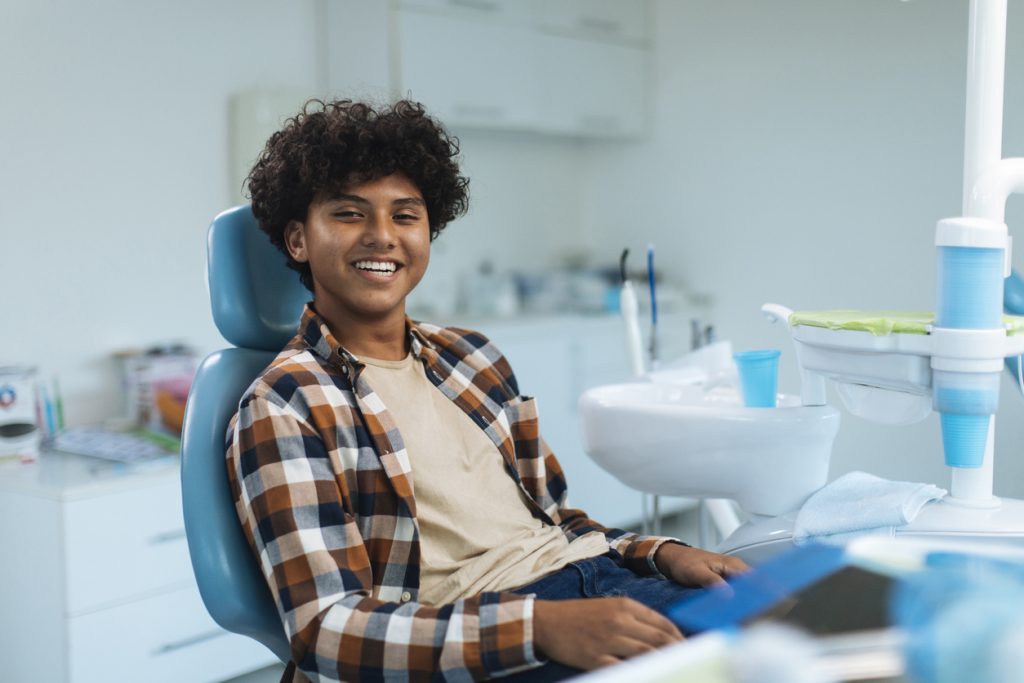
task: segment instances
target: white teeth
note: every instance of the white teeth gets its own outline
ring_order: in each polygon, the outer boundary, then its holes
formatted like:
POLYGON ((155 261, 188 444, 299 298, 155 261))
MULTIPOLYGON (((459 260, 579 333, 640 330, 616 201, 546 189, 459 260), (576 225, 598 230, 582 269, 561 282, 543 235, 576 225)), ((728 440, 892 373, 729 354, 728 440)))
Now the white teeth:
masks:
POLYGON ((397 266, 394 262, 374 261, 365 260, 356 262, 354 266, 359 269, 376 272, 389 273, 395 272, 397 266))

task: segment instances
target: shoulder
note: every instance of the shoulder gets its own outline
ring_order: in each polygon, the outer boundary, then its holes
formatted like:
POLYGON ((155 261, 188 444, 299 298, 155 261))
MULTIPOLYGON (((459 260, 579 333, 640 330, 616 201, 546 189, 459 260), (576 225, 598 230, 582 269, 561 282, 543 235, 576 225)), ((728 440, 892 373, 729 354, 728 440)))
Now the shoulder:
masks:
POLYGON ((243 405, 254 400, 265 400, 283 405, 295 402, 297 396, 301 397, 313 390, 321 390, 325 388, 339 389, 348 385, 348 381, 340 371, 325 361, 308 348, 287 347, 256 377, 243 396, 242 401, 243 405))
POLYGON ((463 358, 481 352, 485 355, 501 356, 497 348, 489 338, 479 331, 449 326, 442 326, 432 323, 416 322, 416 327, 427 341, 431 343, 438 351, 445 351, 463 358))
POLYGON ((464 328, 416 322, 416 327, 425 340, 430 343, 440 356, 453 366, 466 366, 476 373, 482 373, 501 383, 507 384, 513 394, 518 394, 518 386, 512 368, 502 352, 488 337, 481 332, 464 328))

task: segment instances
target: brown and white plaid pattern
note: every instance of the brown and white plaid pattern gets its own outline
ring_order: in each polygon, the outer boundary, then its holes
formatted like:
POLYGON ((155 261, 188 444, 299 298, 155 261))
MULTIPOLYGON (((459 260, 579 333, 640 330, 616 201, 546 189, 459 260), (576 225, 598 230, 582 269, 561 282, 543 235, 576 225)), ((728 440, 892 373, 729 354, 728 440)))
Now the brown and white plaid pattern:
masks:
MULTIPOLYGON (((471 681, 507 674, 540 665, 532 640, 533 597, 507 593, 484 593, 439 607, 417 604, 420 552, 410 462, 400 433, 386 407, 361 375, 362 363, 339 345, 311 306, 306 307, 296 336, 246 392, 227 433, 227 467, 239 517, 277 603, 298 669, 313 681, 471 681)), ((511 367, 497 349, 479 333, 407 321, 412 352, 423 363, 428 378, 491 438, 507 463, 507 471, 525 491, 534 515, 562 528, 570 540, 592 530, 602 531, 638 574, 655 574, 654 553, 664 540, 601 527, 581 511, 566 508, 566 482, 560 466, 539 434, 534 399, 521 397, 511 367)))

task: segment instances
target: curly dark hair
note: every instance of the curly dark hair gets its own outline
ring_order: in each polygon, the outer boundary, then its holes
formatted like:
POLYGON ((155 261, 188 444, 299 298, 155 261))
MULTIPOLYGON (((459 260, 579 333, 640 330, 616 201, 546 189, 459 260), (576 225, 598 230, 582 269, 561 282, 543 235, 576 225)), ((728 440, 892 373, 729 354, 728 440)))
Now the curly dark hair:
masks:
POLYGON ((343 100, 327 102, 310 99, 297 115, 287 120, 283 128, 271 136, 258 160, 246 179, 254 215, 273 244, 287 256, 289 267, 299 272, 302 283, 312 291, 312 277, 309 265, 292 259, 284 242, 285 229, 291 220, 305 221, 310 203, 321 193, 337 193, 354 183, 363 183, 401 172, 416 185, 424 197, 432 240, 436 238, 448 223, 464 213, 468 206, 468 179, 460 174, 456 158, 459 152, 459 140, 447 133, 441 124, 427 115, 422 104, 405 99, 376 109, 370 104, 343 100))

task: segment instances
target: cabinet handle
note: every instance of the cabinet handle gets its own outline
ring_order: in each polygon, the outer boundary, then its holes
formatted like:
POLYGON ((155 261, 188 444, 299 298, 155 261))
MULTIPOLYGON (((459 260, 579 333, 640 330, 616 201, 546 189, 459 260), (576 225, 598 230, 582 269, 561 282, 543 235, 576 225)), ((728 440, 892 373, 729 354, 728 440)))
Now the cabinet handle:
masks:
POLYGON ((487 12, 496 12, 499 8, 498 3, 491 0, 448 0, 450 5, 461 8, 487 12))
POLYGON ((227 634, 226 630, 218 629, 187 638, 162 645, 153 650, 152 654, 156 656, 168 654, 184 648, 214 639, 227 634))
POLYGON ((186 537, 186 533, 184 529, 183 529, 160 533, 153 536, 149 539, 149 543, 155 545, 174 542, 186 537))
POLYGON ((579 23, 582 28, 594 30, 599 30, 610 34, 622 32, 622 22, 590 16, 584 16, 579 19, 579 23))

